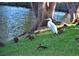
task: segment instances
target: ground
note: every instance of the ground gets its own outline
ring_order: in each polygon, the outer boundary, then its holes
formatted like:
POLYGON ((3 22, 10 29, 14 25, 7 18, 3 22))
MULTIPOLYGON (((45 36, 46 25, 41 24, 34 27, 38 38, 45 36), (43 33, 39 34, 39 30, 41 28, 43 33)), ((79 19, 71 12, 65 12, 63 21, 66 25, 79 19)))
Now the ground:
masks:
POLYGON ((60 55, 67 56, 74 55, 72 56, 76 55, 75 56, 79 55, 79 42, 75 41, 75 38, 78 37, 79 37, 79 26, 74 26, 76 27, 69 27, 65 28, 65 30, 62 34, 58 35, 54 35, 54 33, 53 33, 50 31, 49 31, 42 33, 36 35, 35 38, 34 40, 33 38, 33 41, 28 40, 28 38, 26 39, 27 38, 22 38, 18 43, 8 42, 6 43, 5 47, 0 48, 0 55, 20 55, 31 56, 29 55, 34 56, 38 56, 36 55, 41 56, 59 56, 60 55), (45 49, 37 49, 37 47, 40 43, 47 46, 49 48, 45 49))

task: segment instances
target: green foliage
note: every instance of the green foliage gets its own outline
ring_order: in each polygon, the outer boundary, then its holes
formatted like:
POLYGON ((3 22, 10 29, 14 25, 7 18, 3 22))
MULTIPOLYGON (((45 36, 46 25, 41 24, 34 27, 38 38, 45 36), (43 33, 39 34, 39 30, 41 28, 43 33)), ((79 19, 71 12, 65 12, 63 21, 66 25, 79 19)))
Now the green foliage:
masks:
POLYGON ((69 27, 65 28, 65 29, 64 33, 63 33, 59 35, 53 35, 55 34, 50 31, 46 31, 48 32, 41 33, 37 35, 36 35, 35 39, 32 40, 34 41, 31 41, 25 38, 23 38, 17 43, 9 43, 11 42, 7 43, 6 42, 6 46, 2 48, 0 48, 0 55, 39 55, 43 56, 46 55, 44 56, 49 55, 50 57, 50 55, 54 56, 52 55, 66 55, 64 56, 68 55, 66 56, 73 55, 77 55, 75 56, 79 55, 79 50, 78 52, 79 48, 79 43, 74 40, 76 39, 74 38, 79 37, 79 26, 74 26, 76 27, 69 27), (40 43, 47 46, 48 48, 44 50, 45 49, 37 49, 37 47, 40 43))

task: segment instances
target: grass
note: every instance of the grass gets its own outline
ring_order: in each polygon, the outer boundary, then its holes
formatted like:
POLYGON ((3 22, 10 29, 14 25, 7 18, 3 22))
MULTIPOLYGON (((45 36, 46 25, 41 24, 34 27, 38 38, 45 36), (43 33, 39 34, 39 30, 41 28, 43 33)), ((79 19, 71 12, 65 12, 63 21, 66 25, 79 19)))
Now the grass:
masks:
POLYGON ((53 34, 51 31, 46 31, 48 32, 41 33, 35 36, 35 39, 32 41, 29 40, 25 38, 23 38, 17 43, 7 42, 5 47, 0 48, 0 55, 14 56, 12 55, 16 56, 20 55, 18 56, 24 56, 22 55, 27 56, 62 56, 60 55, 65 56, 79 56, 79 42, 75 41, 75 38, 78 37, 79 37, 79 26, 74 26, 76 27, 69 27, 65 28, 65 29, 64 33, 63 33, 59 35, 58 36, 53 34), (37 49, 38 44, 40 44, 40 43, 47 46, 49 48, 45 49, 37 49))

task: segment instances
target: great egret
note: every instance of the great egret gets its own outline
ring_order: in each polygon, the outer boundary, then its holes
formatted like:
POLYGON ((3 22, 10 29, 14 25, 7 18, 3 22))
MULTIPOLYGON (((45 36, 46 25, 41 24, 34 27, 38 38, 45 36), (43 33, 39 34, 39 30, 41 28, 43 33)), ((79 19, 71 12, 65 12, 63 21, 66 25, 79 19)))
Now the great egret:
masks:
POLYGON ((58 34, 57 26, 53 23, 51 18, 46 19, 48 20, 47 24, 48 28, 49 28, 56 34, 58 34))

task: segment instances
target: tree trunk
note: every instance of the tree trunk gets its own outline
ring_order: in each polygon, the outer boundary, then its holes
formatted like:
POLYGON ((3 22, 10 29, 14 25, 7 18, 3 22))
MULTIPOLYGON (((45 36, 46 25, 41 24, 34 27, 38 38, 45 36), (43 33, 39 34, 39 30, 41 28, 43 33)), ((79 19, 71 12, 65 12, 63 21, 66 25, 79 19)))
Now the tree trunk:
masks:
POLYGON ((31 32, 31 33, 35 31, 33 30, 35 30, 39 29, 41 25, 42 25, 46 18, 51 17, 51 19, 54 14, 56 5, 56 3, 54 2, 41 2, 37 3, 37 2, 34 3, 35 2, 31 3, 32 9, 34 11, 36 18, 37 21, 33 27, 32 25, 31 32))
POLYGON ((77 19, 79 19, 79 2, 78 5, 76 12, 77 19))
POLYGON ((56 6, 56 2, 49 2, 48 4, 47 2, 45 8, 47 13, 47 17, 49 17, 54 18, 54 14, 56 6))
POLYGON ((30 31, 30 33, 33 33, 35 29, 36 31, 38 27, 38 23, 39 25, 42 19, 43 14, 42 16, 43 12, 43 6, 42 8, 43 4, 42 2, 36 3, 38 2, 33 2, 32 4, 31 2, 32 9, 35 15, 36 22, 32 27, 30 31))
POLYGON ((71 17, 70 21, 73 22, 76 18, 76 12, 78 4, 77 2, 67 2, 66 5, 67 3, 67 8, 69 12, 69 13, 71 16, 71 17))

